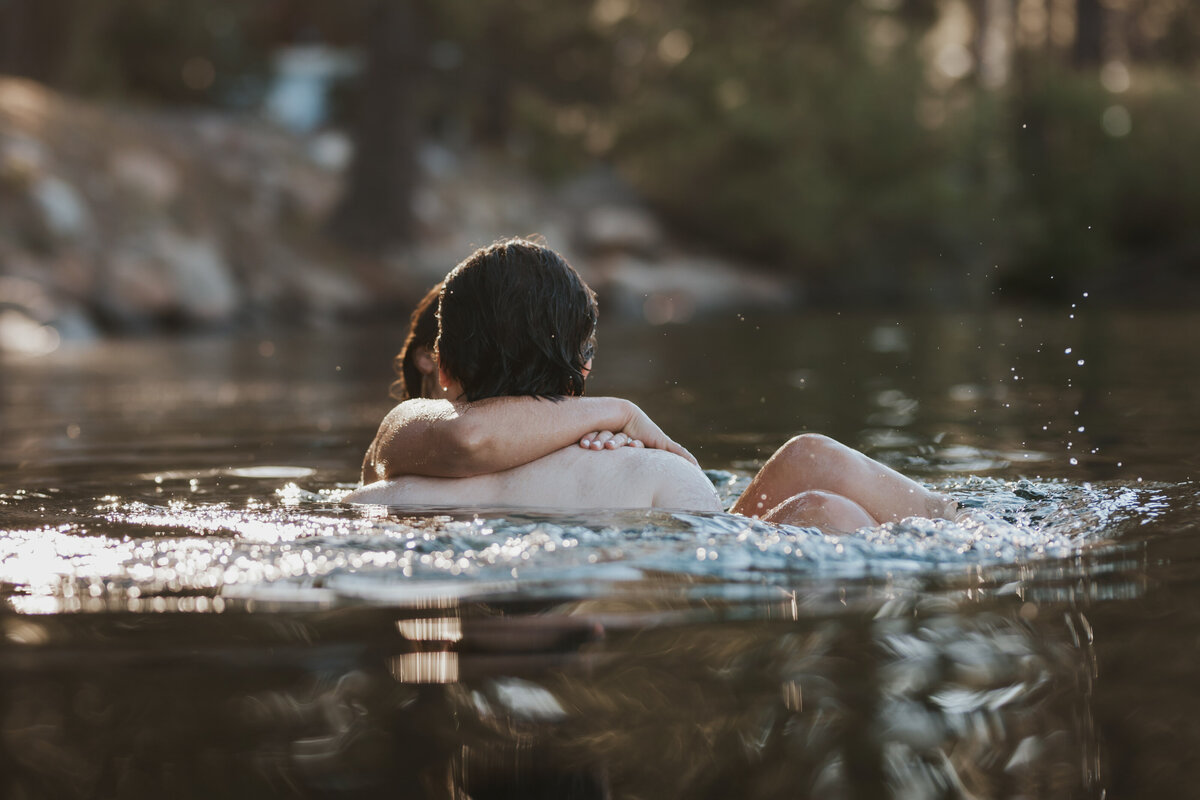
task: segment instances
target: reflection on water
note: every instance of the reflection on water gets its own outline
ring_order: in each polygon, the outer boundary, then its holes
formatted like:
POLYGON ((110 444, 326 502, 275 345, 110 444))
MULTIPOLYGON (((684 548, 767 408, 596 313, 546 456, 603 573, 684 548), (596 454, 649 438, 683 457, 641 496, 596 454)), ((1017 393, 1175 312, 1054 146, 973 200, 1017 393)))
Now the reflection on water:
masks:
MULTIPOLYGON (((0 580, 12 612, 3 618, 5 788, 11 796, 361 796, 401 785, 414 797, 1053 797, 1092 796, 1102 784, 1093 706, 1095 658, 1086 605, 1099 599, 1138 597, 1145 580, 1123 541, 1128 531, 1165 513, 1169 488, 970 477, 945 482, 968 509, 954 522, 911 521, 843 538, 729 516, 629 512, 591 515, 404 513, 339 506, 344 487, 302 488, 289 478, 321 480, 298 469, 261 468, 145 474, 133 495, 162 494, 157 503, 106 496, 65 523, 10 529, 0 551, 0 580), (244 480, 236 502, 218 484, 232 476, 244 480)), ((0 499, 16 518, 65 517, 55 492, 14 491, 0 499)), ((714 471, 713 478, 728 490, 746 478, 714 471)))
POLYGON ((1187 733, 1200 708, 1181 684, 1195 671, 1184 638, 1200 632, 1198 495, 1191 481, 1200 379, 1179 365, 1195 363, 1189 319, 1087 326, 1086 320, 834 319, 696 326, 690 330, 606 331, 596 391, 630 395, 700 454, 721 494, 735 497, 760 459, 795 430, 822 429, 954 495, 965 509, 956 521, 910 521, 842 538, 720 514, 551 514, 490 509, 405 512, 341 506, 363 447, 383 410, 392 342, 375 336, 232 343, 220 340, 139 344, 4 363, 0 412, 0 795, 15 797, 356 797, 390 795, 437 798, 1102 797, 1107 790, 1175 797, 1196 782, 1187 758, 1200 739, 1187 733))
POLYGON ((837 587, 855 599, 839 613, 831 610, 823 589, 782 591, 756 602, 691 604, 684 593, 649 604, 620 598, 488 604, 432 597, 408 610, 357 607, 316 613, 11 617, 6 620, 4 734, 11 796, 258 796, 275 793, 357 796, 356 792, 404 785, 404 797, 945 797, 1068 797, 1085 793, 1097 779, 1096 733, 1090 708, 1094 662, 1085 616, 1018 600, 979 601, 958 592, 934 596, 848 584, 837 587))

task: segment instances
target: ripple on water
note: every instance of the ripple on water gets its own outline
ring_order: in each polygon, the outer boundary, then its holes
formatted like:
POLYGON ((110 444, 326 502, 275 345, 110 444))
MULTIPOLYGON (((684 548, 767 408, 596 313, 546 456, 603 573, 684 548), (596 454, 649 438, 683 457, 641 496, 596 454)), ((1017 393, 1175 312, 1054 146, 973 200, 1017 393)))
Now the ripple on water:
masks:
MULTIPOLYGON (((1161 488, 1146 484, 1081 484, 973 477, 944 482, 937 488, 955 495, 964 507, 956 520, 910 520, 840 537, 798 527, 772 525, 730 514, 631 512, 583 514, 501 512, 477 514, 415 513, 339 505, 346 488, 305 489, 290 482, 264 499, 212 503, 201 497, 170 500, 163 504, 103 497, 90 515, 60 509, 58 524, 8 531, 0 535, 0 580, 13 607, 30 612, 147 609, 220 610, 218 601, 329 605, 343 602, 405 604, 422 597, 529 593, 548 586, 561 593, 594 592, 666 575, 720 585, 782 582, 806 575, 860 577, 962 570, 972 566, 1010 565, 1077 554, 1086 549, 1119 543, 1122 530, 1162 513, 1167 502, 1161 488)), ((732 473, 711 473, 714 483, 733 491, 743 479, 732 473)), ((7 500, 46 503, 45 495, 31 493, 7 500)))

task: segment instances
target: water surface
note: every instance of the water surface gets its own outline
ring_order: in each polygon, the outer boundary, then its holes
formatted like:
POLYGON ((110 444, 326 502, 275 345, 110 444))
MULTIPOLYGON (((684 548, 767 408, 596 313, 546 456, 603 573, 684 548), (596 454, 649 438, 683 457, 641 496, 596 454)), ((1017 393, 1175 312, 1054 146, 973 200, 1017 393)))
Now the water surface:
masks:
POLYGON ((380 416, 398 331, 123 342, 4 361, 0 398, 0 547, 3 788, 10 797, 176 796, 651 797, 1018 797, 1183 796, 1195 785, 1196 695, 1190 684, 1197 595, 1197 318, 1079 310, 981 317, 846 315, 717 320, 685 327, 605 326, 591 391, 629 396, 700 457, 717 486, 731 497, 775 447, 800 430, 825 431, 961 499, 968 512, 957 522, 914 521, 840 538, 723 515, 648 513, 555 514, 494 509, 391 511, 340 504, 380 416))

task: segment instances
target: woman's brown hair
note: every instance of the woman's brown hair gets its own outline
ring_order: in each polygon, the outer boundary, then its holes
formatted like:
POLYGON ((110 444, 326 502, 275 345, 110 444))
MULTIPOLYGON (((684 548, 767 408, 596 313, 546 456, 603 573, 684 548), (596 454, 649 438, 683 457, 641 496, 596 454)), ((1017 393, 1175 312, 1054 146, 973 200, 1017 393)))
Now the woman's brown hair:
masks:
POLYGON ((389 386, 389 396, 399 401, 421 397, 421 389, 424 375, 415 363, 416 349, 423 346, 432 355, 438 332, 438 302, 442 286, 440 282, 430 289, 412 312, 409 331, 399 354, 394 358, 393 367, 399 377, 389 386))

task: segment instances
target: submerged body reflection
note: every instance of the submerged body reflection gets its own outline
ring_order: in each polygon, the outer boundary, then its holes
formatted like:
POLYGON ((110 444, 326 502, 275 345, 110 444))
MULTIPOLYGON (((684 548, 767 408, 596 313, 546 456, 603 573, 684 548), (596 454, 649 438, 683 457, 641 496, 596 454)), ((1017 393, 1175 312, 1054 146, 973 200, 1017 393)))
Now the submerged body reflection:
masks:
POLYGON ((47 617, 35 647, 7 646, 3 714, 5 794, 12 797, 395 796, 435 798, 780 797, 1073 797, 1096 792, 1095 735, 1091 720, 1092 657, 1079 612, 1054 606, 1032 620, 1027 604, 996 602, 988 609, 942 594, 847 606, 828 602, 828 585, 819 596, 781 591, 777 601, 731 604, 675 599, 601 599, 517 604, 441 603, 422 609, 355 608, 293 615, 93 615, 47 617))

